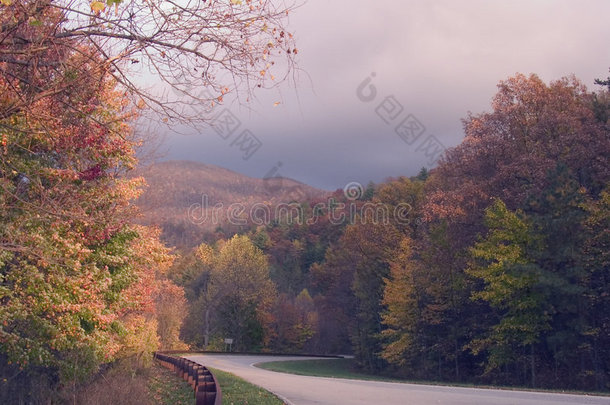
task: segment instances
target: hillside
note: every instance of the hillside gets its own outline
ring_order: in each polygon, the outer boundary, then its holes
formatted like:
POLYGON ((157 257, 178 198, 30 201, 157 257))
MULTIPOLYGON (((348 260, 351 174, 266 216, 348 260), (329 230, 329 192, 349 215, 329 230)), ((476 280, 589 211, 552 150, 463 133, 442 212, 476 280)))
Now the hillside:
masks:
POLYGON ((220 228, 227 233, 240 229, 240 221, 229 220, 227 209, 231 207, 244 208, 245 215, 254 204, 274 205, 324 196, 326 192, 287 178, 262 179, 249 177, 217 166, 189 161, 168 161, 141 168, 136 171, 135 175, 145 177, 147 184, 145 191, 136 203, 140 207, 142 215, 137 221, 144 224, 160 226, 163 231, 162 238, 167 244, 179 247, 188 247, 196 245, 212 232, 220 228))

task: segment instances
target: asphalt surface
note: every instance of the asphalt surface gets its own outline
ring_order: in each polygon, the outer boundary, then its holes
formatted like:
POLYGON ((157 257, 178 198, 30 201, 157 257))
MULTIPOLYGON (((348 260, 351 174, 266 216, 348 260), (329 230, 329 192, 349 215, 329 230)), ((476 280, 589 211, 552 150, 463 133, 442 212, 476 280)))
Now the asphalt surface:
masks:
POLYGON ((188 358, 200 364, 233 373, 276 394, 289 405, 405 405, 436 404, 459 405, 536 405, 599 404, 610 405, 610 397, 602 397, 579 395, 471 388, 436 386, 400 383, 379 382, 304 376, 280 373, 257 368, 253 364, 272 361, 312 359, 304 357, 286 357, 206 354, 188 356, 188 358))

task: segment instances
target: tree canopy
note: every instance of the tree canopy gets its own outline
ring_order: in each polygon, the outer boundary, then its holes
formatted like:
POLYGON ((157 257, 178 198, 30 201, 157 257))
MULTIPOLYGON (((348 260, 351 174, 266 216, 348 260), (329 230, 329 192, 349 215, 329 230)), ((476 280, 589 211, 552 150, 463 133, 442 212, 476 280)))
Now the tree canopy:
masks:
MULTIPOLYGON (((5 115, 26 107, 32 98, 41 100, 51 94, 61 92, 76 81, 83 80, 83 73, 88 72, 113 79, 130 103, 157 113, 163 119, 192 124, 211 119, 206 113, 215 104, 222 102, 227 93, 234 93, 244 101, 249 99, 254 89, 274 86, 286 78, 293 69, 295 56, 298 52, 291 34, 284 26, 292 7, 268 1, 217 1, 191 0, 186 2, 169 0, 29 0, 19 1, 5 0, 0 5, 3 15, 0 26, 0 68, 12 87, 29 87, 28 97, 13 99, 5 115), (58 61, 58 57, 68 54, 72 56, 58 61), (150 79, 156 80, 159 84, 151 87, 150 79)), ((75 109, 70 98, 64 97, 64 107, 75 109)))

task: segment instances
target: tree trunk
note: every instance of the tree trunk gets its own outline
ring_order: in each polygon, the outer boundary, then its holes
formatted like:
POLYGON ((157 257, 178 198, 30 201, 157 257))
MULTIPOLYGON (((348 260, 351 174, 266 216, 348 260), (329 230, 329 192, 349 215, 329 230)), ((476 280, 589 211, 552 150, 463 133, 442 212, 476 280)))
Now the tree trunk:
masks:
POLYGON ((459 381, 459 357, 458 359, 459 353, 459 346, 458 342, 457 337, 455 337, 454 342, 455 345, 454 350, 454 354, 455 360, 454 358, 455 371, 455 375, 456 381, 459 381))
POLYGON ((209 308, 206 308, 205 312, 204 325, 204 349, 207 349, 209 344, 209 327, 210 329, 209 322, 209 308))
POLYGON ((532 388, 535 388, 536 381, 535 378, 536 374, 535 373, 535 354, 534 345, 532 342, 531 347, 531 382, 532 388))

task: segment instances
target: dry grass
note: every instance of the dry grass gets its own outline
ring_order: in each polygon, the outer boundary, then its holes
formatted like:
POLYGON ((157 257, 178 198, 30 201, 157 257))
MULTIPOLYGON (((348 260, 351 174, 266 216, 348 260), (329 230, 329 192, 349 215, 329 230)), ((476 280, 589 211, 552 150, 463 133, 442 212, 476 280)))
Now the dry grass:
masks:
POLYGON ((175 374, 160 366, 155 362, 152 367, 135 371, 120 367, 115 367, 100 375, 91 383, 85 387, 81 387, 76 394, 69 394, 65 392, 63 396, 66 403, 93 405, 155 405, 159 404, 168 405, 192 405, 194 401, 193 392, 190 386, 175 374))

